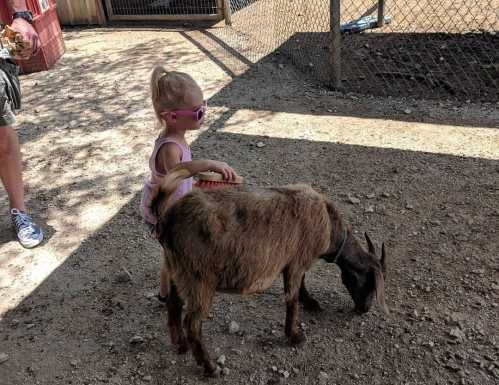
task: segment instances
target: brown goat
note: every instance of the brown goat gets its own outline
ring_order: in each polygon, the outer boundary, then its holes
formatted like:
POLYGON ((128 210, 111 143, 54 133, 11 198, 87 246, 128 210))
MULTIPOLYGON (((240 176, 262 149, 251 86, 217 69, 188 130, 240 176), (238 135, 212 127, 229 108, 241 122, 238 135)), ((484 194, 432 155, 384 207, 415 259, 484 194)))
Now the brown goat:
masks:
POLYGON ((320 310, 319 304, 308 293, 304 284, 304 275, 319 258, 338 265, 341 270, 342 281, 350 293, 358 311, 367 313, 375 297, 387 312, 384 297, 385 248, 383 244, 381 260, 375 256, 374 247, 366 234, 369 252, 364 251, 331 202, 308 186, 300 185, 257 189, 249 192, 246 188, 207 190, 194 190, 170 206, 167 201, 182 179, 191 175, 179 165, 166 176, 160 192, 152 206, 159 219, 156 229, 156 235, 164 250, 164 266, 170 278, 170 290, 167 301, 170 335, 179 352, 186 352, 190 347, 198 364, 204 366, 206 375, 216 375, 220 370, 211 360, 202 339, 202 320, 208 314, 215 292, 246 294, 260 292, 271 286, 279 274, 283 274, 286 303, 285 333, 291 344, 298 344, 305 339, 299 328, 299 302, 303 303, 306 310, 320 310), (182 313, 183 299, 188 305, 184 323, 187 339, 182 328, 182 313))

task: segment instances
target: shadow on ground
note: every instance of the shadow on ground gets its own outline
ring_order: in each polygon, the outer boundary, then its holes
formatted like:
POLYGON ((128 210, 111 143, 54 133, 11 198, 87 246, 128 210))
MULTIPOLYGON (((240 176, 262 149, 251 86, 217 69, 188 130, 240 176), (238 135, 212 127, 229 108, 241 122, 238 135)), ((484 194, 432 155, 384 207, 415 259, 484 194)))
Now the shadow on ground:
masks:
MULTIPOLYGON (((193 151, 199 156, 230 161, 245 176, 249 185, 281 184, 299 181, 311 184, 335 200, 358 231, 369 231, 377 241, 385 240, 388 246, 390 262, 387 296, 393 315, 387 319, 376 311, 364 317, 352 317, 350 300, 341 285, 335 267, 319 263, 308 277, 310 289, 324 305, 325 311, 317 317, 303 316, 309 341, 301 349, 291 349, 281 343, 284 308, 279 283, 263 294, 251 297, 220 296, 213 309, 213 317, 204 324, 213 355, 226 354, 231 372, 221 383, 265 383, 282 375, 272 371, 271 366, 290 371, 289 383, 313 382, 322 370, 341 383, 353 385, 352 372, 374 384, 405 381, 424 382, 428 377, 441 384, 457 380, 457 373, 441 364, 463 365, 475 383, 493 384, 493 373, 449 356, 447 352, 476 351, 479 356, 496 354, 493 342, 497 313, 484 298, 495 295, 491 288, 497 271, 497 244, 493 240, 498 219, 494 196, 496 186, 493 181, 498 165, 494 161, 318 142, 248 136, 208 131, 193 144, 193 151), (458 344, 450 344, 448 314, 467 314, 462 324, 470 334, 473 326, 480 325, 484 333, 458 344), (229 335, 226 327, 232 319, 241 325, 241 334, 229 335), (347 202, 350 196, 358 197, 361 202, 353 206, 347 202), (265 148, 254 147, 255 141, 265 141, 265 148), (335 360, 324 354, 325 350, 334 352, 335 360), (434 341, 431 349, 426 341, 434 341)), ((11 384, 108 383, 197 383, 200 373, 189 356, 185 359, 176 356, 164 333, 165 312, 152 298, 156 291, 159 248, 144 232, 137 211, 139 198, 137 194, 107 223, 79 246, 75 252, 15 309, 5 315, 0 322, 2 349, 10 358, 0 366, 1 376, 11 384), (130 344, 130 338, 139 335, 144 342, 130 344), (131 273, 131 281, 123 279, 123 268, 131 273)))

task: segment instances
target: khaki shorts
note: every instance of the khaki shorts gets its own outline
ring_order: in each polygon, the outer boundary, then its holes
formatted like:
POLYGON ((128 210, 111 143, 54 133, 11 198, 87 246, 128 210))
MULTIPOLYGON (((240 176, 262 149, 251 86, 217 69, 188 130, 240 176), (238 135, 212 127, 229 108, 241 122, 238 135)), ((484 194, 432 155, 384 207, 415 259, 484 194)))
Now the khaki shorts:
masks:
POLYGON ((0 127, 5 126, 12 126, 15 122, 15 110, 19 109, 21 105, 20 83, 18 77, 18 67, 14 64, 8 61, 0 60, 0 127))

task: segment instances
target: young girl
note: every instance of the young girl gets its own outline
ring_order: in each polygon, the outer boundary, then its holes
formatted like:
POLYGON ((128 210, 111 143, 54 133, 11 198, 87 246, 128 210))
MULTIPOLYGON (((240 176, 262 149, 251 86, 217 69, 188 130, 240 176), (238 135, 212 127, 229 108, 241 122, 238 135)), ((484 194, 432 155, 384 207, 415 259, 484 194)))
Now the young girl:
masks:
MULTIPOLYGON (((191 177, 183 181, 173 196, 173 201, 177 200, 187 193, 192 189, 193 181, 192 176, 205 171, 215 171, 223 174, 224 179, 233 180, 236 176, 234 170, 225 163, 212 160, 192 160, 192 154, 184 136, 188 130, 198 130, 203 122, 207 106, 200 88, 196 82, 186 73, 166 70, 162 67, 156 67, 152 73, 151 86, 153 107, 161 129, 149 161, 151 176, 145 183, 141 203, 141 211, 148 229, 152 232, 157 221, 150 208, 153 199, 159 190, 159 184, 168 171, 180 163, 190 172, 191 177)), ((160 286, 158 298, 161 302, 166 302, 169 282, 167 273, 162 264, 160 278, 160 286)))

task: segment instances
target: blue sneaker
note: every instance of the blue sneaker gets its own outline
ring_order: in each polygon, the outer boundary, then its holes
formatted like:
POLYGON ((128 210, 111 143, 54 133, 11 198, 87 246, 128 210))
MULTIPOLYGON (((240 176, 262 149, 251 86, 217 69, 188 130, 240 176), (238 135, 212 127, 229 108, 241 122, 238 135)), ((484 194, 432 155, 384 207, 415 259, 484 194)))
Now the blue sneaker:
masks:
POLYGON ((11 215, 12 221, 14 225, 17 237, 22 246, 26 248, 32 248, 38 246, 43 240, 43 233, 40 227, 33 222, 31 217, 26 213, 15 208, 11 210, 11 215))

